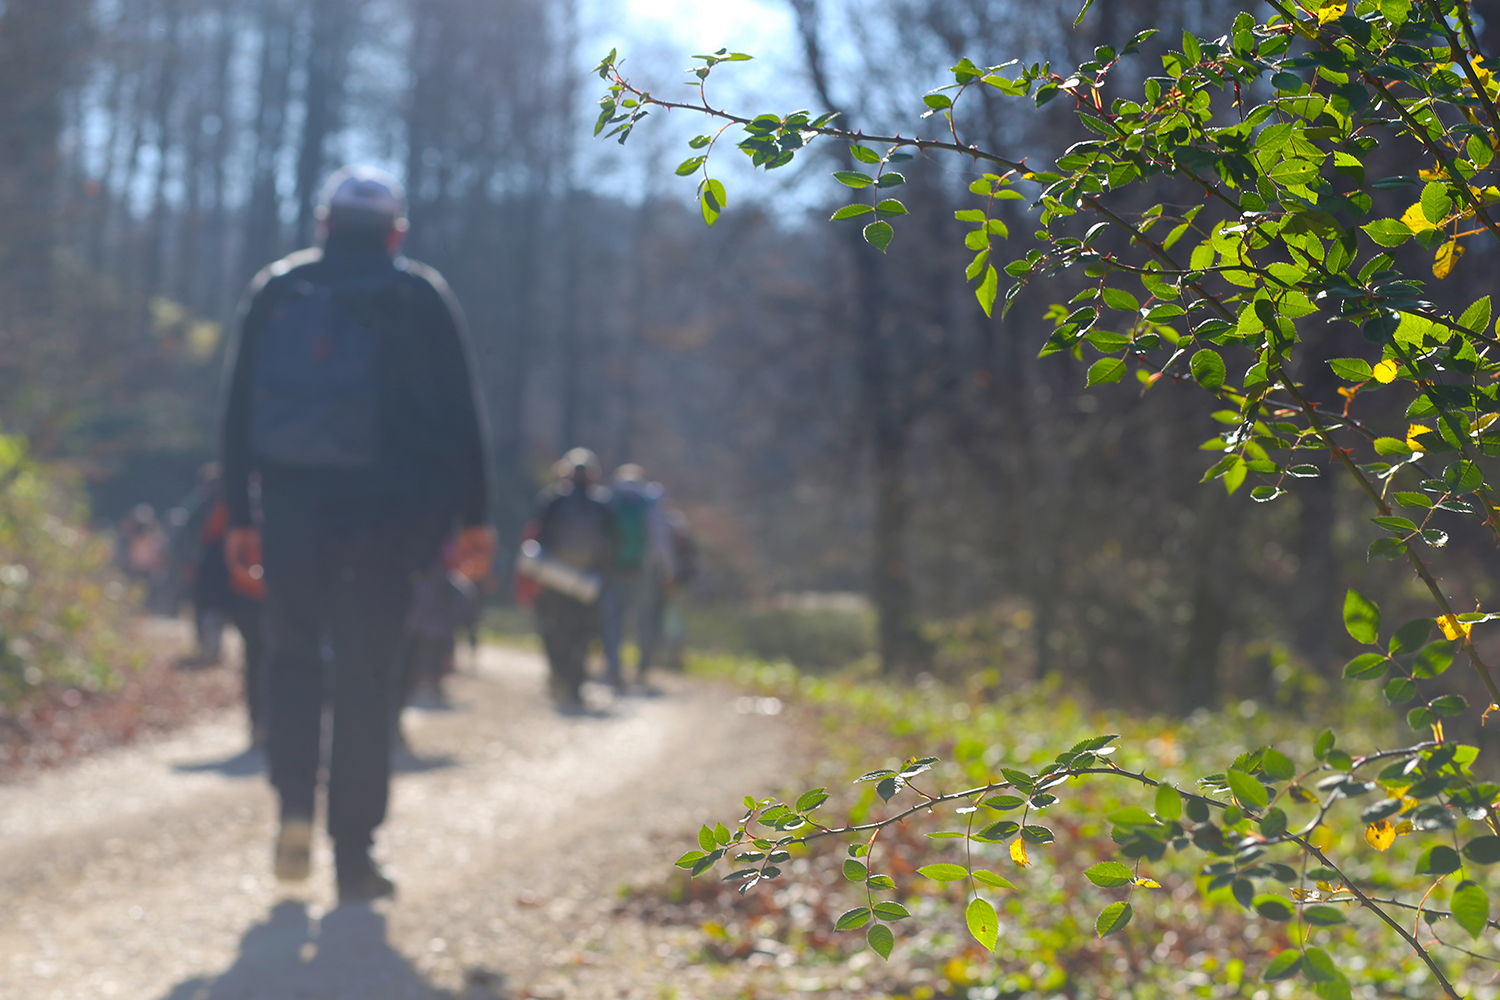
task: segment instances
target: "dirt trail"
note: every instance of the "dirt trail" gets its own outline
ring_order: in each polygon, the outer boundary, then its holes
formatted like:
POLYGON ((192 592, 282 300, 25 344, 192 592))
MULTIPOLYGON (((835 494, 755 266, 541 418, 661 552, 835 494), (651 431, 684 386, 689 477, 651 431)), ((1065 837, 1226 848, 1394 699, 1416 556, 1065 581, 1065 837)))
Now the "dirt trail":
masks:
POLYGON ((743 793, 771 790, 790 757, 788 726, 721 688, 674 679, 666 697, 622 700, 597 717, 562 718, 549 711, 542 696, 543 665, 532 653, 486 647, 469 673, 451 679, 452 709, 408 713, 408 734, 417 756, 397 775, 391 812, 376 850, 401 888, 396 902, 335 909, 328 845, 318 845, 313 879, 297 890, 279 886, 268 871, 274 811, 259 755, 243 754, 243 719, 230 712, 158 742, 112 752, 0 790, 0 999, 251 1000, 429 998, 710 996, 730 987, 710 969, 685 964, 685 930, 644 925, 615 915, 620 886, 654 881, 703 820, 731 818, 743 793))

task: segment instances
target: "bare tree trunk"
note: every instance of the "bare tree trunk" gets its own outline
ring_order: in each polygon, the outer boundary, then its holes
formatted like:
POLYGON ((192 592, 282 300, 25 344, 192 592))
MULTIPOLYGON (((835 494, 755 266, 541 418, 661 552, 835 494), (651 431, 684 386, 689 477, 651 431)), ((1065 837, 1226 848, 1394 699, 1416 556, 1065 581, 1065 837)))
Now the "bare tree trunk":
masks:
POLYGON ((1199 708, 1216 709, 1219 703, 1221 690, 1219 664, 1223 639, 1229 627, 1238 562, 1238 547, 1243 510, 1242 495, 1228 496, 1219 482, 1201 487, 1192 543, 1193 591, 1191 614, 1186 641, 1176 667, 1175 689, 1179 714, 1186 715, 1199 708))
POLYGON ((242 268, 244 275, 250 275, 277 256, 280 245, 279 199, 276 186, 276 162, 283 145, 294 37, 289 15, 280 0, 261 0, 259 29, 262 47, 259 63, 258 93, 254 127, 254 150, 252 156, 250 193, 246 208, 242 268))
POLYGON ((215 97, 211 113, 219 125, 212 138, 209 160, 210 182, 214 195, 207 225, 204 249, 207 271, 203 297, 204 307, 209 316, 227 318, 233 306, 225 292, 228 286, 226 270, 230 236, 228 198, 226 188, 232 134, 229 105, 230 72, 235 46, 233 0, 220 0, 217 10, 217 22, 213 68, 213 92, 215 97))
MULTIPOLYGON (((856 227, 846 231, 855 277, 851 322, 857 347, 862 407, 872 449, 875 500, 872 595, 878 621, 879 654, 883 673, 889 676, 912 676, 929 663, 932 652, 917 628, 909 566, 905 551, 910 515, 904 459, 910 427, 910 412, 896 398, 896 376, 892 373, 887 331, 883 329, 884 285, 881 262, 856 227)), ((840 111, 829 89, 818 32, 818 0, 789 0, 796 15, 808 69, 827 111, 840 111)), ((844 170, 853 170, 856 165, 845 150, 844 170)), ((854 127, 845 114, 841 126, 854 127)))
POLYGON ((141 286, 144 293, 141 330, 147 329, 150 322, 150 299, 161 290, 166 235, 166 190, 172 144, 171 112, 177 94, 182 12, 180 0, 166 0, 164 49, 161 54, 153 115, 157 157, 155 173, 152 185, 152 206, 146 242, 146 254, 141 277, 141 286))
POLYGON ((62 96, 74 70, 73 56, 80 44, 89 5, 82 0, 7 0, 0 23, 0 219, 4 219, 5 239, 0 241, 0 278, 4 285, 0 308, 6 318, 46 315, 50 303, 54 233, 54 182, 60 157, 58 145, 62 123, 62 96))
POLYGON ((304 66, 305 75, 304 114, 296 177, 296 194, 298 206, 296 240, 299 246, 311 243, 314 235, 314 211, 317 194, 326 170, 326 144, 328 137, 339 130, 347 64, 347 54, 353 14, 345 0, 311 0, 310 33, 304 66))

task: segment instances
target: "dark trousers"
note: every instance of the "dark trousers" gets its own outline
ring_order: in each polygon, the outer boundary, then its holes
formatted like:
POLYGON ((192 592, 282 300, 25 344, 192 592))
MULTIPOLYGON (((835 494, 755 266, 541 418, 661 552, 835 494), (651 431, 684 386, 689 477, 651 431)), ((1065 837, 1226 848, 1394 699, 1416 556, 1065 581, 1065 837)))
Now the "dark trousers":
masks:
POLYGON ((542 638, 550 669, 550 686, 554 698, 566 702, 577 702, 585 675, 586 659, 590 643, 600 633, 600 617, 598 605, 587 604, 552 590, 543 589, 534 602, 538 630, 542 638))
POLYGON ((364 863, 375 829, 386 816, 390 775, 390 709, 395 660, 412 592, 409 532, 387 518, 360 511, 331 510, 294 491, 263 490, 263 558, 267 587, 266 603, 268 744, 271 781, 280 795, 282 818, 312 818, 318 779, 325 700, 332 704, 331 752, 328 769, 328 824, 341 869, 364 863), (332 668, 326 671, 322 651, 325 636, 332 651, 332 668))

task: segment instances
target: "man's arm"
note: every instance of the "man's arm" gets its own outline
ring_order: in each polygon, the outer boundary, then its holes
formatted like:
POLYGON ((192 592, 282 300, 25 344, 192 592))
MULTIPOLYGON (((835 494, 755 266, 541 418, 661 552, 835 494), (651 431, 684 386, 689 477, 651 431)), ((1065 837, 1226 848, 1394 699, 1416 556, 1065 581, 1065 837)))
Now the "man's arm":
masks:
POLYGON ((256 345, 268 311, 268 296, 265 288, 270 276, 269 269, 255 278, 239 311, 235 337, 226 354, 221 429, 221 451, 224 499, 228 507, 230 527, 248 527, 252 525, 249 484, 252 463, 249 440, 250 407, 256 345))
POLYGON ((426 280, 435 294, 429 331, 438 401, 445 409, 444 421, 456 445, 454 450, 453 509, 463 527, 468 528, 488 524, 492 488, 488 423, 474 361, 472 344, 462 311, 447 285, 438 273, 420 265, 408 265, 410 270, 426 280))

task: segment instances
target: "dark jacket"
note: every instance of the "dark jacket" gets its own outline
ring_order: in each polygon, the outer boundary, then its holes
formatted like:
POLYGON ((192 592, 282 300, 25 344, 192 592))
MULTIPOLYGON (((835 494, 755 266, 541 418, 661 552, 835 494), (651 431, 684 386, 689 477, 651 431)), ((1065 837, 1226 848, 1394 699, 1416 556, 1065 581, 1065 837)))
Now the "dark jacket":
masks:
POLYGON ((300 251, 267 267, 255 279, 242 309, 237 341, 229 353, 222 447, 225 498, 233 526, 251 525, 250 473, 260 472, 264 488, 289 487, 316 495, 321 502, 358 507, 450 526, 471 526, 486 522, 488 509, 487 443, 482 401, 473 377, 469 339, 457 304, 440 274, 420 264, 391 256, 374 240, 330 238, 328 246, 300 251), (379 283, 372 311, 384 319, 378 365, 379 379, 379 453, 373 464, 352 469, 279 466, 256 457, 250 445, 257 340, 275 307, 302 281, 315 286, 368 277, 378 278, 388 272, 391 280, 379 283))
POLYGON ((575 568, 589 572, 603 572, 613 564, 616 537, 614 518, 609 504, 610 492, 600 487, 581 488, 572 480, 564 480, 543 491, 538 500, 536 541, 547 554, 575 568))

